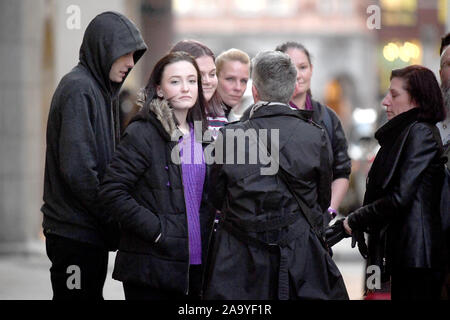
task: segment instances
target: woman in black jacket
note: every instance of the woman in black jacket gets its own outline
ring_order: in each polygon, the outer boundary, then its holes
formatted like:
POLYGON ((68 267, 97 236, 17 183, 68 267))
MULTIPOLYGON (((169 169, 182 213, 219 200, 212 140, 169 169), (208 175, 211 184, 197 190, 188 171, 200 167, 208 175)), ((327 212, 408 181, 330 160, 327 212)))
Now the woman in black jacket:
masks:
POLYGON ((198 299, 200 295, 202 267, 207 248, 207 244, 214 217, 209 213, 206 195, 207 185, 207 171, 200 139, 207 127, 205 115, 205 102, 201 85, 201 76, 194 58, 183 52, 175 52, 165 56, 155 65, 141 100, 143 108, 129 125, 107 171, 101 187, 100 197, 103 205, 119 222, 121 230, 120 244, 115 263, 113 278, 123 282, 126 299, 198 299))
POLYGON ((386 108, 388 122, 377 131, 375 135, 381 146, 368 175, 364 206, 350 214, 344 221, 344 227, 348 233, 355 231, 364 231, 369 233, 369 258, 368 265, 376 265, 380 267, 383 280, 391 280, 391 299, 435 299, 439 297, 441 280, 442 256, 441 252, 442 237, 439 207, 444 171, 441 140, 435 124, 445 118, 445 111, 439 85, 432 71, 420 66, 410 66, 405 68, 392 71, 390 88, 382 103, 386 108))
POLYGON ((331 148, 330 153, 333 166, 332 189, 332 193, 330 203, 328 210, 329 215, 325 217, 326 224, 337 215, 339 207, 346 194, 349 187, 349 179, 351 171, 351 160, 347 151, 348 143, 340 120, 336 113, 330 108, 313 99, 312 99, 310 86, 313 69, 310 53, 302 44, 293 41, 289 41, 278 46, 275 50, 288 54, 294 63, 297 69, 297 85, 292 98, 290 102, 290 106, 297 109, 313 121, 324 128, 329 138, 331 148))

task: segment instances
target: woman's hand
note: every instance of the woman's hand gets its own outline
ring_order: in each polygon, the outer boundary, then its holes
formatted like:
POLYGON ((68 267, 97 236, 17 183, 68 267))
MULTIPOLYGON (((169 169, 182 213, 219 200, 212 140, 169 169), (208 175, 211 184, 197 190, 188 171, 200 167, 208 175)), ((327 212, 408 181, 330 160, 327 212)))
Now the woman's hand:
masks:
POLYGON ((346 217, 343 222, 343 226, 346 233, 352 236, 352 241, 351 246, 353 249, 356 245, 358 245, 358 249, 363 258, 366 259, 368 258, 368 250, 367 246, 365 242, 364 232, 356 229, 353 233, 348 223, 348 217, 346 217))

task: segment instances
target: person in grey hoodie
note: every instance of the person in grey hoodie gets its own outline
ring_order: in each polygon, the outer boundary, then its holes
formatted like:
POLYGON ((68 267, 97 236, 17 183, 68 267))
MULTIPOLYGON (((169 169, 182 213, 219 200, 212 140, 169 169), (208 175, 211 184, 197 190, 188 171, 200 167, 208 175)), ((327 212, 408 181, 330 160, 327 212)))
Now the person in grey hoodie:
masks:
POLYGON ((112 12, 104 12, 95 17, 89 24, 85 32, 79 55, 79 63, 67 74, 61 80, 53 96, 48 118, 46 142, 47 142, 43 201, 43 231, 46 238, 46 246, 47 254, 52 264, 50 270, 53 293, 53 299, 103 299, 103 286, 106 278, 109 250, 116 250, 118 239, 118 229, 108 213, 98 206, 97 196, 100 182, 114 151, 119 132, 114 118, 117 114, 118 94, 122 85, 128 74, 147 49, 146 45, 136 25, 120 13, 112 12))

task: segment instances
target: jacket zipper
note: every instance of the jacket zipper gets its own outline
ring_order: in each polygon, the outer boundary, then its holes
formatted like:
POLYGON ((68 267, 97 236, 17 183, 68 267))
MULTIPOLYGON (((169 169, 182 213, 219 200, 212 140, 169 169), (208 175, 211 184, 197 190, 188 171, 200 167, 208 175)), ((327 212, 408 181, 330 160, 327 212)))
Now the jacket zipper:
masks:
POLYGON ((203 295, 203 291, 205 279, 207 276, 208 271, 206 268, 207 267, 211 248, 211 243, 212 237, 215 231, 214 232, 215 221, 215 217, 214 217, 211 228, 211 230, 209 233, 207 244, 206 253, 207 253, 205 257, 205 268, 203 268, 201 269, 203 270, 201 280, 201 286, 200 293, 202 297, 203 295))

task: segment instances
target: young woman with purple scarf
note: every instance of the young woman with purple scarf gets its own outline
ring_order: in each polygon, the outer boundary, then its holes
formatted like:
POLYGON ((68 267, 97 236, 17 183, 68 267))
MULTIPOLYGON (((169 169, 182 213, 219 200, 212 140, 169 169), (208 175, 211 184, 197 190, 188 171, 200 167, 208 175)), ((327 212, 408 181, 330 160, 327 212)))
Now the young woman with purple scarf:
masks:
POLYGON ((195 300, 200 298, 203 266, 214 219, 206 197, 208 169, 205 163, 201 136, 207 128, 205 113, 206 103, 203 93, 200 72, 195 59, 185 52, 174 52, 166 55, 156 64, 140 100, 142 109, 129 125, 106 173, 100 194, 102 204, 119 222, 121 229, 121 237, 112 278, 123 282, 125 298, 132 300, 153 300, 170 299, 195 300), (194 132, 194 122, 202 127, 201 132, 194 132))

